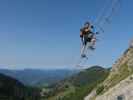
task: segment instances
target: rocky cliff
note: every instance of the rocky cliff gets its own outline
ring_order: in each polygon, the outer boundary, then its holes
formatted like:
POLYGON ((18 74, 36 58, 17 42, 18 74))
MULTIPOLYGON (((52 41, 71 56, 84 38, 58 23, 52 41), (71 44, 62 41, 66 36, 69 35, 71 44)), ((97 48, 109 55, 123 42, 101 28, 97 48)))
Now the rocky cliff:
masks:
POLYGON ((116 61, 111 70, 110 74, 106 80, 101 84, 96 87, 89 95, 85 97, 85 100, 132 100, 133 96, 133 43, 132 41, 129 47, 120 58, 116 61))

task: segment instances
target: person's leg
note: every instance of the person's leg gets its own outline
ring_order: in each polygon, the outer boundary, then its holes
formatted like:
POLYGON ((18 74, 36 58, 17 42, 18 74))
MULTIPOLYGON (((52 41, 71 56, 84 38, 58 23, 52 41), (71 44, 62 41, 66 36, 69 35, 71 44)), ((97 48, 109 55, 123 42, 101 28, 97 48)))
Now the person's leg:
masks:
POLYGON ((93 46, 95 46, 96 40, 96 38, 92 38, 91 42, 93 46))
POLYGON ((83 39, 84 40, 83 43, 83 45, 81 49, 81 57, 85 58, 86 57, 85 53, 86 51, 87 39, 85 35, 83 39))
POLYGON ((95 38, 92 38, 90 44, 90 48, 91 50, 95 50, 95 46, 96 40, 95 38))

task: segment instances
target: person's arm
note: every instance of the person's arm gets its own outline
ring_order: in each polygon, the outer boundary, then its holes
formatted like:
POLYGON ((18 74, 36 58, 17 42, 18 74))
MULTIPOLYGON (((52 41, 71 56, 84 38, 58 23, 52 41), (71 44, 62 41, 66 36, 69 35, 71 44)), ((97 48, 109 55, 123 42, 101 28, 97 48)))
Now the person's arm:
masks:
POLYGON ((83 33, 81 28, 80 30, 80 36, 82 44, 83 44, 83 33))

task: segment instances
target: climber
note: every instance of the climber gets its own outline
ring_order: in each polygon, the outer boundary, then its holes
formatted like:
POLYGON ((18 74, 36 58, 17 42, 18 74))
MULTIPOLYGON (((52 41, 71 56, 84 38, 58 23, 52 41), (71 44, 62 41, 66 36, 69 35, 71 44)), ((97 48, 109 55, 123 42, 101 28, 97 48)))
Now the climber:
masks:
MULTIPOLYGON (((95 46, 96 39, 95 34, 92 30, 94 29, 93 25, 90 24, 90 22, 86 22, 84 25, 84 27, 80 29, 80 36, 82 44, 81 57, 84 57, 82 58, 86 57, 85 52, 86 50, 85 49, 87 45, 90 44, 92 45, 88 45, 90 46, 86 48, 88 48, 92 50, 96 49, 95 48, 94 46, 95 46)), ((96 33, 97 35, 97 32, 96 33)))

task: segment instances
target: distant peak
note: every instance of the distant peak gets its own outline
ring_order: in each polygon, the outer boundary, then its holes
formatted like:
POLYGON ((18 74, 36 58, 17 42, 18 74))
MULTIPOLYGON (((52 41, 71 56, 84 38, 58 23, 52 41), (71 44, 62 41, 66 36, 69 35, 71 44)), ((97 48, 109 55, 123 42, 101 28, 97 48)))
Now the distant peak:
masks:
POLYGON ((132 49, 133 47, 133 38, 130 42, 130 44, 129 44, 132 49))

